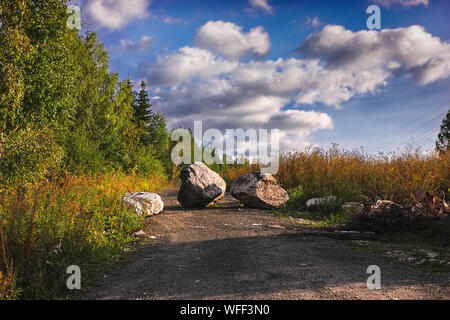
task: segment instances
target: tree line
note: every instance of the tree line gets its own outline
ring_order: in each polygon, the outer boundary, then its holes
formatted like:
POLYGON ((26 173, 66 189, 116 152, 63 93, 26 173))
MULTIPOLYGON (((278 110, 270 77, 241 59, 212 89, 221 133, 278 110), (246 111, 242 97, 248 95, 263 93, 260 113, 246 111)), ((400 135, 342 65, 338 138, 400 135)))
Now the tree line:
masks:
POLYGON ((99 173, 110 170, 118 170, 138 172, 143 174, 156 173, 164 174, 171 170, 168 158, 169 138, 164 115, 151 111, 151 103, 145 83, 141 83, 141 92, 134 92, 130 79, 121 80, 119 74, 109 71, 109 58, 107 52, 95 33, 87 32, 81 36, 78 31, 67 28, 67 0, 0 0, 0 181, 5 184, 36 181, 55 171, 67 170, 79 173, 99 173))
MULTIPOLYGON (((0 183, 9 185, 19 182, 31 182, 41 179, 53 171, 64 170, 80 173, 99 173, 111 170, 122 170, 128 172, 167 174, 173 172, 168 151, 171 146, 164 116, 151 110, 151 103, 145 83, 141 84, 141 92, 134 92, 130 79, 121 80, 119 74, 109 71, 109 58, 107 52, 95 33, 87 32, 82 35, 76 30, 68 28, 67 0, 0 0, 0 183)), ((444 152, 449 149, 450 112, 444 120, 436 146, 437 151, 444 152)))

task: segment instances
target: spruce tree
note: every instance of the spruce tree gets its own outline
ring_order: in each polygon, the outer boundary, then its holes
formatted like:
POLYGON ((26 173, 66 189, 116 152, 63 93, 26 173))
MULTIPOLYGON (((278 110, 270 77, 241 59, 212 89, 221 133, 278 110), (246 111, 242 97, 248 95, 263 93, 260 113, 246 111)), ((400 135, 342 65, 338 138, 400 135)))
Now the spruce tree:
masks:
POLYGON ((436 143, 436 150, 439 152, 445 152, 450 151, 450 109, 447 114, 442 123, 439 135, 438 134, 438 139, 436 143))
POLYGON ((141 83, 141 88, 140 93, 136 94, 136 98, 134 102, 134 109, 135 119, 137 126, 141 133, 141 143, 146 144, 150 143, 148 126, 151 122, 153 117, 153 113, 150 108, 152 107, 150 98, 146 88, 146 84, 144 80, 141 83))

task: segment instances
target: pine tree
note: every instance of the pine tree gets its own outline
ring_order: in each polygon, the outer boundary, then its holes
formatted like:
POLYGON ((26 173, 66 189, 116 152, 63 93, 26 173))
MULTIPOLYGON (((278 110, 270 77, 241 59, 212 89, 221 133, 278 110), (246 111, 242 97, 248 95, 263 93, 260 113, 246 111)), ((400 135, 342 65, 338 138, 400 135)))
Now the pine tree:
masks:
POLYGON ((141 133, 141 142, 147 145, 150 143, 148 127, 153 117, 153 113, 150 108, 152 107, 150 98, 146 88, 146 84, 144 80, 141 83, 141 88, 140 93, 136 94, 136 98, 134 102, 134 109, 135 119, 137 126, 141 133))
POLYGON ((151 145, 156 154, 161 155, 165 153, 168 147, 168 138, 166 120, 164 116, 161 112, 154 113, 151 109, 152 105, 146 88, 146 84, 143 80, 141 83, 141 90, 136 96, 134 104, 135 120, 142 135, 141 142, 146 145, 151 145))
POLYGON ((441 153, 444 152, 450 151, 450 109, 447 114, 442 123, 439 135, 438 134, 438 139, 436 143, 436 150, 441 153))

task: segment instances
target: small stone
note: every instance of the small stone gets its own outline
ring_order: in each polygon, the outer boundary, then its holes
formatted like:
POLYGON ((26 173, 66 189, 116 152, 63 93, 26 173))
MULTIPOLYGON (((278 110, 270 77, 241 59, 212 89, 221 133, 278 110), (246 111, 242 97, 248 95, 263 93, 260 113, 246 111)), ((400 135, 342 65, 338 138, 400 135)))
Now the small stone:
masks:
POLYGON ((145 237, 147 235, 144 230, 141 230, 136 232, 132 235, 134 236, 137 237, 145 237))
POLYGON ((429 258, 433 259, 439 256, 439 254, 432 252, 430 252, 427 254, 429 258))
POLYGON ((361 232, 357 231, 347 231, 341 230, 343 231, 335 230, 335 232, 345 234, 358 234, 361 232))
POLYGON ((336 201, 337 201, 338 198, 335 196, 327 196, 329 197, 318 198, 314 198, 307 201, 306 205, 308 209, 312 209, 314 208, 323 206, 328 205, 336 201))
POLYGON ((359 214, 363 212, 364 208, 364 204, 357 202, 348 202, 342 206, 342 211, 346 214, 359 214))
POLYGON ((423 259, 421 260, 415 264, 422 264, 426 262, 426 259, 423 259))
POLYGON ((278 225, 268 225, 269 228, 278 229, 286 229, 282 226, 278 225))

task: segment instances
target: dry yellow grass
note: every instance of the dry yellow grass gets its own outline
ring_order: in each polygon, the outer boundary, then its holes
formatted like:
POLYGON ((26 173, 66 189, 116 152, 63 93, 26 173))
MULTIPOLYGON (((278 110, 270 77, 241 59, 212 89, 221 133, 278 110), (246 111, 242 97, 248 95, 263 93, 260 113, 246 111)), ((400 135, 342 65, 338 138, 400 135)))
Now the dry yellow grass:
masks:
POLYGON ((415 193, 419 190, 428 191, 439 197, 443 197, 450 186, 450 154, 434 155, 423 155, 416 153, 391 154, 387 155, 381 154, 375 156, 366 154, 360 151, 349 152, 334 148, 327 151, 319 149, 282 155, 280 162, 280 170, 276 176, 280 184, 287 188, 302 187, 304 192, 312 197, 317 196, 335 195, 345 200, 356 200, 360 197, 367 197, 374 201, 378 198, 391 200, 399 202, 406 202, 414 200, 415 193))

